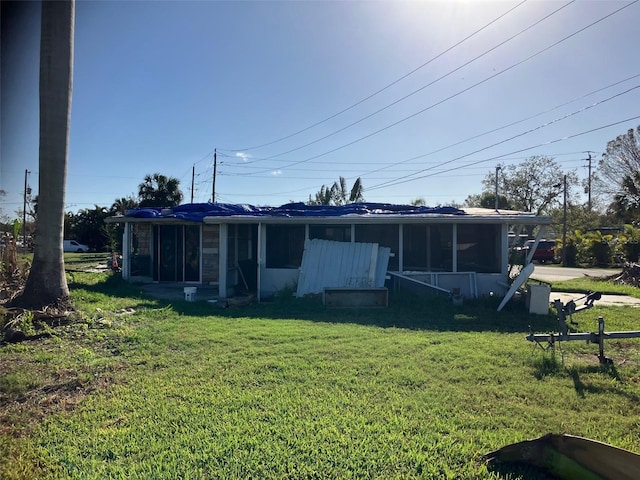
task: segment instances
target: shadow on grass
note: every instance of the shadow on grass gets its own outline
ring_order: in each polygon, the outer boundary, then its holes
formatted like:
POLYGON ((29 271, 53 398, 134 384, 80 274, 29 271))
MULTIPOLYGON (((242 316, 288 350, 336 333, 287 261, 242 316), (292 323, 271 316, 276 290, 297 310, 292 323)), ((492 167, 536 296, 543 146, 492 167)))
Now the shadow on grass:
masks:
POLYGON ((567 371, 573 381, 576 392, 579 397, 584 398, 586 394, 621 394, 625 396, 632 402, 636 403, 640 402, 640 395, 632 393, 623 393, 618 386, 622 379, 618 371, 614 365, 604 364, 606 365, 588 365, 571 367, 567 371), (582 381, 581 376, 586 374, 596 374, 607 375, 616 382, 610 382, 604 385, 599 385, 587 384, 582 381))
POLYGON ((566 367, 560 359, 550 351, 548 351, 534 360, 534 377, 540 381, 547 377, 560 376, 569 377, 573 382, 576 393, 580 398, 585 398, 586 394, 613 394, 626 396, 631 401, 635 403, 640 402, 640 395, 632 393, 626 393, 620 389, 620 384, 623 380, 618 370, 614 365, 608 364, 582 364, 566 367), (606 376, 615 381, 597 385, 583 382, 582 377, 586 375, 593 375, 594 374, 606 376))
POLYGON ((170 305, 170 303, 161 301, 149 296, 134 284, 123 281, 120 274, 96 274, 104 277, 104 279, 94 283, 83 282, 80 275, 73 275, 80 272, 68 272, 70 280, 68 284, 70 290, 83 290, 90 292, 102 294, 118 298, 125 298, 133 300, 137 302, 130 305, 131 308, 138 309, 150 308, 148 309, 164 308, 170 305))
POLYGON ((562 364, 552 352, 548 351, 541 356, 535 359, 534 360, 534 377, 538 380, 542 380, 547 377, 557 375, 564 372, 564 367, 562 364))
POLYGON ((505 333, 529 333, 530 327, 537 331, 552 331, 557 324, 557 320, 552 316, 529 315, 523 304, 511 303, 501 312, 496 312, 500 298, 468 300, 461 306, 454 306, 447 298, 419 298, 408 293, 396 292, 390 294, 389 308, 327 308, 319 296, 299 299, 290 294, 277 296, 269 302, 255 303, 242 307, 222 308, 218 305, 204 301, 189 302, 182 300, 171 300, 155 299, 134 284, 123 281, 119 275, 107 275, 104 280, 94 283, 85 283, 79 278, 75 279, 72 288, 141 301, 135 308, 170 308, 178 314, 190 316, 216 316, 226 318, 249 318, 278 320, 291 319, 325 323, 338 323, 418 330, 476 332, 490 331, 505 333))
POLYGON ((488 470, 496 474, 501 478, 505 479, 532 480, 557 480, 558 477, 550 474, 541 468, 520 463, 493 463, 488 466, 488 470))

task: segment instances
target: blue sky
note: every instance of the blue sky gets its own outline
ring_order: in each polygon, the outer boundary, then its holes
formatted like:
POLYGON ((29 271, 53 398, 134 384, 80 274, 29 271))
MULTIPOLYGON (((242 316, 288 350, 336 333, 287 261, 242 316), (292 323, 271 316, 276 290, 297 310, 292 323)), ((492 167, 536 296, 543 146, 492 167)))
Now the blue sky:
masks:
MULTIPOLYGON (((363 180, 366 201, 407 203, 421 196, 429 206, 444 205, 482 191, 481 181, 498 163, 517 164, 532 155, 552 155, 565 170, 587 177, 587 151, 597 160, 610 140, 640 124, 639 3, 631 1, 541 1, 511 2, 129 2, 77 1, 76 10, 74 81, 66 202, 68 211, 111 205, 115 199, 134 194, 146 174, 158 172, 179 179, 187 202, 191 199, 192 169, 195 165, 194 202, 212 199, 213 151, 217 149, 216 201, 276 206, 291 201, 304 201, 343 175, 350 187, 359 175, 363 180)), ((26 3, 8 18, 3 9, 1 188, 8 191, 1 208, 11 216, 22 204, 25 168, 34 194, 38 188, 38 81, 39 3, 26 3)))

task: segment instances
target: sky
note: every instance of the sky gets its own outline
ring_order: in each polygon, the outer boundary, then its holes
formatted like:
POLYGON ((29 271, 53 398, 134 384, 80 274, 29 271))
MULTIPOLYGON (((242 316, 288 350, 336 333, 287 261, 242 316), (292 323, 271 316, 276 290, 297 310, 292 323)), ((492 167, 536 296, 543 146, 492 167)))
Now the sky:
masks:
MULTIPOLYGON (((66 200, 67 211, 111 205, 118 198, 135 195, 146 174, 159 173, 179 179, 185 203, 212 200, 215 150, 215 201, 277 206, 292 201, 306 201, 323 186, 344 177, 349 187, 360 176, 366 201, 407 204, 420 197, 430 206, 462 203, 469 195, 483 192, 482 180, 499 164, 516 165, 535 155, 552 156, 565 172, 573 171, 582 179, 587 178, 589 151, 595 167, 609 141, 640 124, 640 2, 634 1, 337 1, 227 2, 205 1, 80 1, 76 3, 74 73, 66 200)), ((38 193, 38 91, 40 4, 35 2, 2 3, 1 128, 0 189, 7 191, 0 206, 9 217, 22 208, 25 174, 34 195, 38 193)))

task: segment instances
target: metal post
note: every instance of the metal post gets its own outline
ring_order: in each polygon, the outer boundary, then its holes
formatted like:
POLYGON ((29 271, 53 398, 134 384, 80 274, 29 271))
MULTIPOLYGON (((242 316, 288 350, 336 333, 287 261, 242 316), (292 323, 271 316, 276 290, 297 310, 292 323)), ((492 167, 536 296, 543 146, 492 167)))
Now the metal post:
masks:
POLYGON ((562 248, 562 256, 561 260, 562 262, 562 266, 565 267, 566 265, 566 244, 567 222, 567 177, 565 173, 563 181, 564 196, 563 205, 563 225, 562 248))
POLYGON ((604 325, 604 321, 603 317, 598 317, 598 332, 599 350, 599 354, 598 356, 600 364, 613 364, 612 360, 604 355, 604 342, 605 338, 604 325))
POLYGON ((195 165, 193 165, 192 169, 192 173, 191 192, 191 203, 193 203, 194 197, 194 185, 195 169, 195 165))
POLYGON ((496 166, 495 181, 495 210, 498 211, 498 204, 499 206, 498 199, 498 173, 501 168, 500 166, 496 166))
MULTIPOLYGON (((27 244, 26 235, 26 214, 27 196, 29 188, 28 187, 28 175, 30 172, 25 168, 24 186, 23 203, 23 212, 22 235, 22 243, 25 248, 27 244)), ((13 239, 17 242, 18 239, 13 239)))
POLYGON ((588 160, 588 210, 590 213, 592 205, 591 186, 591 179, 592 159, 591 152, 588 152, 589 157, 588 160))
POLYGON ((215 148, 214 151, 214 164, 213 175, 212 196, 212 203, 215 203, 215 187, 216 183, 217 163, 217 152, 215 148))

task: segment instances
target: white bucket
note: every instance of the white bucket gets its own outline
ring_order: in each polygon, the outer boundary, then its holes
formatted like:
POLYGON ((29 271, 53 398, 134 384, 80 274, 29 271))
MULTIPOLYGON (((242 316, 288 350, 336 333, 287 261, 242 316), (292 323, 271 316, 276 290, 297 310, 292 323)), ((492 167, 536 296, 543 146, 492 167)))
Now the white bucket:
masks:
POLYGON ((183 291, 184 289, 185 300, 191 302, 196 300, 197 288, 198 287, 184 287, 183 291))

